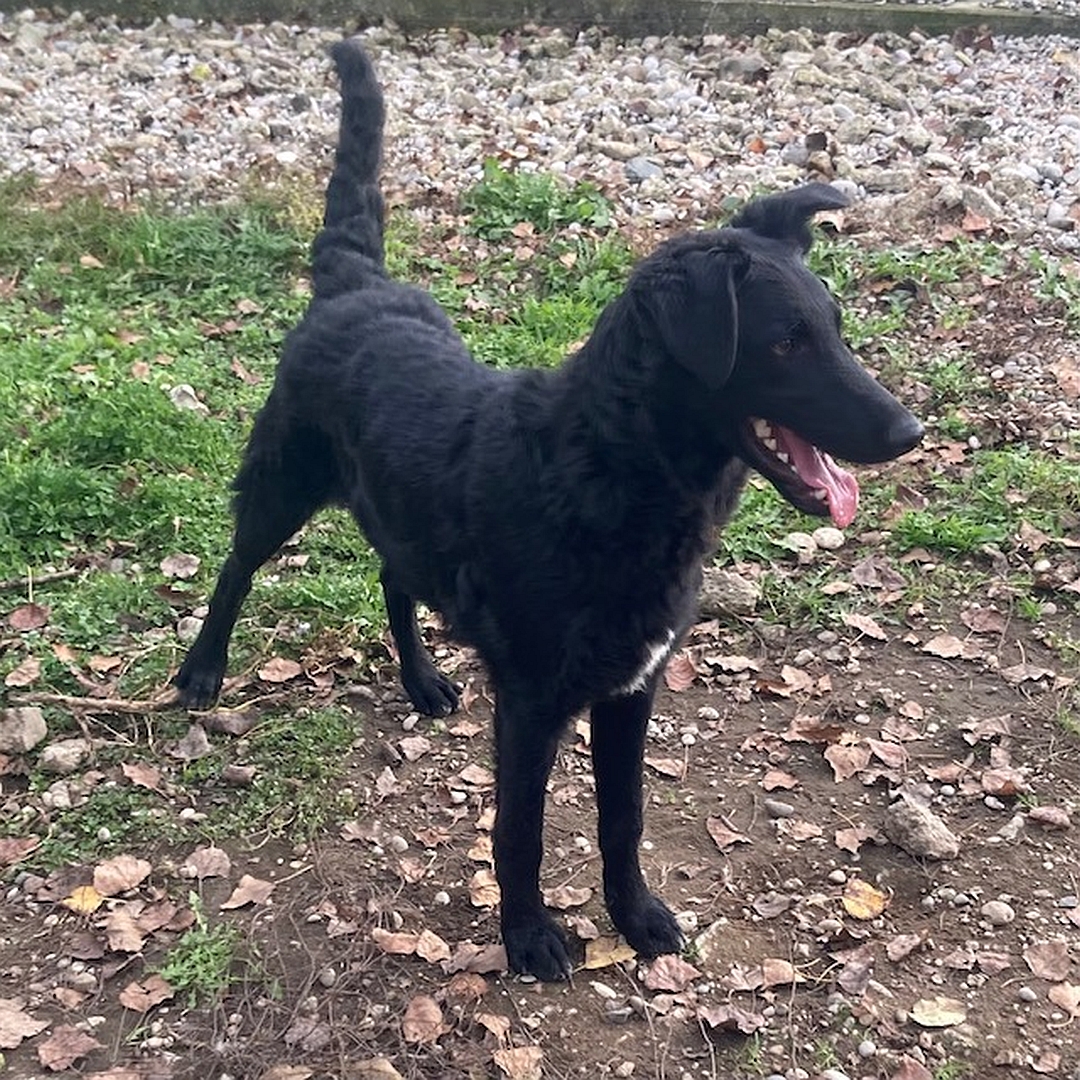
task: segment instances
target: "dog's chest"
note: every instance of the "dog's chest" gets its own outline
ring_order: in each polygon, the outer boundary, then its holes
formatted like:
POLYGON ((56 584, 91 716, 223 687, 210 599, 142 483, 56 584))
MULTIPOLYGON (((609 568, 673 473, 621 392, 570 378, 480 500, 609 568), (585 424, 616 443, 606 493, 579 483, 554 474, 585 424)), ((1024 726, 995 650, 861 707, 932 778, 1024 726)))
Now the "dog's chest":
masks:
POLYGON ((617 696, 624 696, 639 692, 645 689, 649 682, 667 661, 675 642, 676 632, 669 628, 660 638, 646 644, 640 665, 632 677, 617 690, 617 696))

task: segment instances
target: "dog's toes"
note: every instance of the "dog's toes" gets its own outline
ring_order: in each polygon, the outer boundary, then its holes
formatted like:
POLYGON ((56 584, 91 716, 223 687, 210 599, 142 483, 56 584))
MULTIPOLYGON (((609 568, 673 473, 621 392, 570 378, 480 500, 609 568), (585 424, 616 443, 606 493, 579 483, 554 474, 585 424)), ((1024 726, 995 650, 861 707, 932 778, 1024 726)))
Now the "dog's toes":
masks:
POLYGON ((639 902, 618 913, 612 911, 612 917, 617 928, 641 957, 648 958, 682 951, 684 938, 672 912, 660 899, 646 892, 639 902))
POLYGON ((415 673, 406 679, 404 672, 401 678, 407 694, 414 707, 423 715, 435 717, 447 716, 458 708, 459 695, 452 682, 432 667, 431 672, 415 673))
POLYGON ((517 973, 533 975, 541 981, 552 982, 567 980, 571 972, 571 965, 567 951, 565 937, 559 927, 546 916, 542 921, 502 931, 510 968, 517 973))
POLYGON ((171 681, 177 692, 177 704, 185 708, 196 710, 204 710, 210 708, 217 699, 223 680, 223 673, 215 670, 203 670, 189 669, 185 663, 171 681))

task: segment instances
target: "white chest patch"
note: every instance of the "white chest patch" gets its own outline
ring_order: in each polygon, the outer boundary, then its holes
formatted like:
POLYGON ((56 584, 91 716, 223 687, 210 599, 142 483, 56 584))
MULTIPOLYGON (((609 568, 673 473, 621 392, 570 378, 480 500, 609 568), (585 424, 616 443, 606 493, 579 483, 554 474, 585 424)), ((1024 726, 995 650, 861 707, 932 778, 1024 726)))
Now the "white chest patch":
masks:
POLYGON ((647 648, 644 662, 634 677, 617 691, 617 696, 625 696, 642 691, 650 679, 664 663, 670 653, 676 635, 672 629, 668 629, 664 638, 651 644, 647 648))

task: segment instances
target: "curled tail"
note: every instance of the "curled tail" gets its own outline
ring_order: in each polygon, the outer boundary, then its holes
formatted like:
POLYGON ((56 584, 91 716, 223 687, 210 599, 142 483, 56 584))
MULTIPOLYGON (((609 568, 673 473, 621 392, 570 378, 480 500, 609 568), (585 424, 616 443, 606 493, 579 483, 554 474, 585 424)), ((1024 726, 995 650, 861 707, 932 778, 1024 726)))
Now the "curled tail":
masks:
POLYGON ((383 98, 371 61, 356 38, 336 42, 331 51, 341 83, 342 111, 334 169, 327 188, 323 227, 313 245, 312 271, 316 296, 329 297, 357 288, 372 271, 381 272, 384 255, 383 229, 384 221, 383 198, 377 185, 381 155, 385 112, 383 98))

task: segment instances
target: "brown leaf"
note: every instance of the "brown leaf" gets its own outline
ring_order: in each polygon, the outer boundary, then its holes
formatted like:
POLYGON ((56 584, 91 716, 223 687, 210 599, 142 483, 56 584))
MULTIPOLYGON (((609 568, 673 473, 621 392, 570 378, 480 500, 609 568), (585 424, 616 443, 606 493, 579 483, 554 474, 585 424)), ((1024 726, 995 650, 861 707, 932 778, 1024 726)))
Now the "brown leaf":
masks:
POLYGON ((1055 675, 1053 670, 1026 663, 1021 663, 1001 670, 1000 674, 1008 682, 1013 685, 1019 685, 1026 681, 1038 681, 1042 679, 1053 679, 1055 675))
POLYGON ((380 927, 374 927, 371 932, 372 939, 384 953, 395 955, 413 955, 417 952, 418 934, 402 932, 392 932, 380 927))
POLYGON ((783 985, 794 985, 805 981, 804 977, 799 975, 795 968, 789 961, 778 958, 766 958, 761 962, 762 976, 761 988, 766 989, 783 985))
POLYGON ((142 982, 132 981, 119 993, 118 1001, 126 1009, 142 1013, 165 1001, 172 999, 175 991, 159 974, 150 974, 142 982))
POLYGON ((77 914, 90 914, 97 910, 105 900, 104 896, 95 888, 91 885, 85 885, 74 888, 71 893, 60 901, 61 904, 77 914))
POLYGON ((186 553, 172 553, 161 560, 159 567, 163 575, 168 578, 187 579, 194 577, 200 567, 201 561, 197 555, 186 553))
POLYGON ((896 591, 904 589, 907 583, 903 575, 894 569, 882 555, 872 555, 855 564, 851 571, 852 581, 863 587, 896 591))
POLYGON ((708 817, 706 823, 707 830, 719 849, 723 851, 737 843, 751 843, 750 837, 728 827, 719 817, 708 817))
POLYGON ((922 651, 934 656, 945 658, 956 658, 964 655, 964 643, 954 635, 946 634, 939 634, 923 644, 922 651))
POLYGON ((484 868, 476 871, 470 880, 469 885, 470 902, 473 906, 489 908, 498 905, 500 898, 500 890, 493 869, 484 868))
POLYGON ((664 671, 664 681, 669 690, 673 692, 682 692, 689 688, 697 678, 697 672, 692 660, 687 652, 683 650, 670 658, 664 671))
POLYGON ((977 633, 999 634, 1005 631, 1006 625, 1006 617, 995 608, 986 608, 976 607, 963 610, 960 615, 960 621, 971 630, 977 633))
POLYGON ((199 880, 215 877, 227 877, 231 871, 231 861, 227 852, 220 848, 212 845, 195 849, 186 859, 181 870, 199 880))
POLYGON ((886 943, 886 955, 891 962, 898 962, 905 958, 922 945, 924 940, 924 936, 916 933, 897 934, 886 943))
POLYGON ((416 946, 416 955, 431 963, 437 963, 451 958, 451 950, 446 941, 430 930, 424 928, 418 936, 416 946))
POLYGON ((795 788, 799 782, 795 776, 781 769, 772 768, 767 770, 761 781, 761 786, 765 791, 788 790, 795 788))
POLYGON ((17 998, 0 998, 0 1049, 15 1049, 26 1039, 40 1034, 50 1023, 46 1020, 38 1020, 24 1011, 25 1000, 17 998))
POLYGON ((1071 819, 1068 812, 1062 807, 1046 805, 1032 807, 1028 812, 1027 817, 1028 821, 1042 826, 1047 829, 1066 830, 1071 827, 1071 819))
POLYGON ((933 1075, 930 1070, 920 1063, 904 1055, 900 1061, 898 1070, 890 1076, 890 1080, 933 1080, 933 1075))
POLYGON ((834 835, 834 842, 837 847, 855 854, 863 842, 876 836, 876 830, 863 824, 838 830, 834 835))
POLYGON ((112 909, 105 917, 104 924, 110 950, 118 952, 137 953, 142 951, 145 942, 146 934, 139 926, 134 913, 124 906, 112 909))
POLYGON ((51 1071, 61 1071, 69 1068, 79 1059, 94 1050, 103 1048, 102 1044, 78 1029, 69 1025, 62 1025, 55 1028, 51 1036, 36 1046, 39 1060, 43 1066, 51 1071))
POLYGON ((135 888, 148 877, 152 869, 151 865, 148 861, 126 854, 121 854, 99 864, 94 868, 93 885, 103 896, 114 896, 135 888))
POLYGON ((702 974, 697 968, 683 960, 676 954, 660 955, 650 966, 644 980, 644 984, 649 990, 679 993, 702 974))
POLYGON ((852 878, 847 881, 842 898, 843 907, 852 917, 861 920, 871 920, 881 915, 888 905, 889 899, 887 895, 859 878, 852 878))
POLYGON ((1072 1020, 1080 1017, 1080 985, 1074 985, 1068 982, 1064 982, 1053 985, 1049 990, 1047 995, 1050 1001, 1066 1011, 1072 1020))
POLYGON ((274 883, 263 880, 244 874, 231 895, 220 907, 224 910, 235 909, 251 903, 265 905, 269 900, 270 895, 274 888, 274 883))
POLYGON ((1068 943, 1061 938, 1053 941, 1033 944, 1024 949, 1023 957, 1034 976, 1053 982, 1061 982, 1067 978, 1071 964, 1068 943))
POLYGON ((36 836, 26 837, 0 837, 0 867, 12 865, 20 861, 36 849, 41 844, 41 838, 36 836))
POLYGON ((592 888, 586 887, 576 887, 565 884, 549 889, 543 889, 543 898, 546 906, 560 910, 569 910, 570 908, 582 906, 590 900, 593 894, 592 888))
POLYGON ((887 641, 888 637, 875 620, 867 616, 859 614, 850 614, 844 613, 841 620, 848 626, 857 630, 866 637, 881 641, 887 641))
POLYGON ((138 762, 131 763, 125 762, 121 766, 122 773, 132 784, 152 790, 158 790, 161 782, 161 773, 159 769, 146 763, 138 762))
MULTIPOLYGON (((278 1064, 273 1066, 259 1075, 258 1080, 309 1080, 314 1075, 314 1071, 309 1067, 301 1065, 278 1064)), ((349 1071, 350 1080, 375 1080, 376 1074, 370 1074, 362 1069, 366 1062, 361 1062, 349 1071)), ((382 1080, 391 1080, 392 1077, 401 1080, 400 1074, 395 1070, 391 1073, 386 1073, 382 1080)))
POLYGON ((469 941, 459 943, 450 959, 442 965, 448 975, 463 972, 482 974, 504 972, 508 970, 508 962, 504 945, 491 945, 479 946, 469 941))
POLYGON ((441 1008, 433 998, 427 995, 419 994, 409 1000, 402 1022, 402 1033, 406 1042, 415 1045, 433 1044, 444 1034, 452 1029, 444 1022, 441 1008))
POLYGON ((403 737, 397 744, 406 761, 415 762, 432 749, 432 744, 429 739, 421 735, 403 737))
POLYGON ((686 761, 681 759, 646 756, 644 760, 645 764, 652 768, 660 774, 680 780, 685 777, 686 769, 686 761))
MULTIPOLYGON (((380 1057, 360 1061, 350 1065, 346 1074, 350 1080, 405 1080, 402 1076, 388 1059, 380 1057)), ((263 1076, 259 1080, 276 1080, 272 1077, 263 1076)), ((304 1080, 298 1076, 297 1080, 304 1080)), ((313 1075, 310 1071, 308 1075, 313 1075)))
POLYGON ((992 795, 1004 797, 1011 797, 1028 791, 1028 785, 1019 770, 1011 767, 987 768, 982 772, 981 783, 983 791, 992 795))
POLYGON ((910 1016, 913 1021, 923 1027, 935 1028, 953 1026, 963 1023, 967 1018, 966 1005, 961 1001, 943 996, 937 996, 930 998, 920 999, 914 1003, 910 1011, 910 1016))
POLYGON ((506 1016, 488 1013, 478 1013, 475 1017, 476 1021, 495 1037, 500 1044, 506 1044, 509 1040, 509 1036, 512 1025, 511 1020, 506 1016))
POLYGON ((15 631, 24 632, 40 629, 48 624, 50 616, 50 608, 33 603, 27 603, 16 608, 8 615, 8 623, 15 631))
POLYGON ((41 672, 41 661, 36 657, 27 657, 22 661, 5 676, 4 683, 10 688, 24 688, 30 686, 40 678, 41 672))
POLYGON ((766 1021, 762 1014, 752 1012, 731 1004, 722 1004, 715 1006, 699 1006, 696 1015, 713 1029, 736 1031, 746 1035, 754 1034, 766 1021))
POLYGON ((491 770, 476 764, 470 764, 461 770, 458 775, 462 782, 472 787, 485 788, 495 787, 495 776, 491 770))
POLYGON ((495 1063, 509 1080, 541 1080, 543 1053, 539 1046, 531 1045, 520 1047, 508 1047, 495 1050, 492 1056, 495 1063))
POLYGON ((824 757, 833 768, 835 782, 841 782, 854 776, 869 764, 871 753, 869 747, 861 744, 847 745, 834 744, 827 747, 824 752, 824 757))
POLYGON ((170 755, 182 761, 191 761, 198 760, 209 755, 213 751, 205 729, 201 723, 195 723, 189 726, 187 733, 174 745, 167 750, 170 755))
POLYGON ((586 942, 584 968, 588 970, 596 970, 634 959, 637 955, 635 950, 620 938, 603 936, 586 942))
MULTIPOLYGON (((452 977, 446 988, 446 998, 449 1003, 459 1006, 473 1005, 480 1000, 489 990, 489 984, 481 975, 470 972, 459 972, 452 977)), ((478 1022, 482 1022, 477 1015, 478 1022)))
POLYGON ((1044 1050, 1040 1055, 1031 1065, 1032 1071, 1038 1074, 1048 1074, 1056 1072, 1061 1064, 1061 1056, 1058 1052, 1050 1050, 1044 1050))
POLYGON ((274 657, 267 661, 263 666, 258 669, 258 676, 262 681, 274 684, 282 684, 298 677, 303 670, 300 664, 292 659, 280 657, 274 657))

